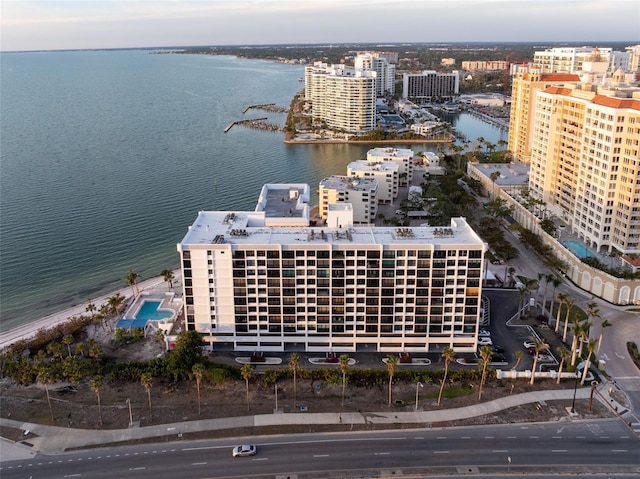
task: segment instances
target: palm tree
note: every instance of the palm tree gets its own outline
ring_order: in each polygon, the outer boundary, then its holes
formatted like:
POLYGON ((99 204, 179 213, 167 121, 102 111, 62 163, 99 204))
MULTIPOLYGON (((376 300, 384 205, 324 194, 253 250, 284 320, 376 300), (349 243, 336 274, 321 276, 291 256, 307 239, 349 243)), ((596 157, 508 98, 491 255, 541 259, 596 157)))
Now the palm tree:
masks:
POLYGON ((542 314, 544 318, 546 311, 546 302, 547 292, 549 284, 550 283, 554 280, 555 276, 552 274, 546 274, 544 277, 545 281, 545 285, 544 289, 542 307, 542 314))
POLYGON ((98 343, 94 338, 89 338, 86 345, 88 354, 94 361, 97 361, 102 352, 101 346, 98 343))
POLYGON ((202 363, 197 363, 192 366, 192 372, 196 381, 197 392, 198 410, 198 415, 201 416, 201 406, 200 387, 203 376, 205 369, 202 363))
POLYGON ((104 383, 103 377, 99 375, 95 375, 97 376, 92 377, 89 383, 91 390, 96 394, 98 406, 99 414, 99 424, 102 425, 103 423, 101 409, 101 400, 100 393, 104 383))
POLYGON ((150 415, 150 419, 152 419, 152 409, 151 394, 150 394, 153 381, 153 378, 150 372, 146 372, 141 375, 140 379, 141 383, 147 392, 149 405, 150 415))
POLYGON ((254 369, 252 365, 248 364, 244 364, 240 369, 241 375, 245 381, 246 387, 246 396, 247 410, 249 410, 249 381, 253 374, 254 369))
POLYGON ((578 350, 578 340, 582 337, 584 330, 584 323, 576 318, 574 318, 572 327, 573 331, 573 335, 571 349, 572 356, 571 357, 571 366, 575 365, 576 358, 578 350))
POLYGON ((482 373, 480 386, 479 388, 478 401, 480 401, 484 384, 486 379, 487 370, 493 354, 493 350, 488 346, 484 346, 480 349, 480 353, 481 359, 480 363, 482 366, 482 373))
POLYGON ((73 335, 69 334, 65 335, 64 335, 62 339, 62 343, 67 346, 68 354, 69 358, 71 355, 71 351, 70 347, 72 343, 73 345, 74 340, 73 335))
POLYGON ((570 352, 565 348, 561 346, 560 345, 557 349, 557 350, 561 358, 561 359, 558 370, 558 375, 556 383, 558 384, 560 383, 563 366, 566 361, 570 356, 570 352))
POLYGON ((517 360, 515 364, 511 369, 512 370, 516 370, 518 366, 521 361, 523 356, 523 352, 521 350, 517 350, 515 354, 517 360))
POLYGON ((543 340, 536 340, 534 346, 535 351, 534 360, 532 368, 532 373, 530 381, 530 384, 533 385, 535 380, 535 373, 537 369, 537 365, 540 351, 548 349, 549 345, 543 340))
POLYGON ((558 308, 556 316, 555 332, 558 333, 559 329, 560 320, 560 316, 562 308, 562 305, 566 303, 568 299, 568 295, 564 293, 559 293, 558 296, 558 308))
POLYGON ((137 281, 140 277, 141 276, 132 269, 130 269, 128 273, 125 277, 125 279, 128 285, 132 288, 132 292, 135 297, 138 294, 137 281))
POLYGON ((612 326, 612 323, 605 319, 605 320, 602 321, 600 334, 598 339, 597 354, 599 354, 600 349, 603 337, 603 333, 605 328, 612 326))
POLYGON ((42 366, 37 375, 37 382, 43 385, 45 389, 47 400, 51 418, 52 423, 55 421, 52 408, 49 391, 48 388, 48 384, 52 383, 53 379, 52 374, 48 367, 42 366))
POLYGON ((346 380, 347 368, 349 364, 349 356, 346 354, 342 354, 339 358, 342 376, 342 392, 341 407, 345 406, 344 405, 345 390, 346 384, 346 380))
POLYGON ((493 190, 492 197, 495 198, 495 192, 496 182, 498 178, 500 178, 501 175, 499 171, 494 171, 496 172, 491 173, 490 178, 492 180, 493 184, 493 190))
POLYGON ((119 293, 116 294, 108 298, 108 308, 109 314, 114 315, 118 315, 123 304, 126 298, 119 293))
POLYGON ((437 405, 440 406, 443 389, 447 379, 449 363, 451 363, 455 358, 456 354, 454 348, 448 347, 443 350, 442 356, 444 358, 445 366, 445 370, 440 389, 438 397, 437 405))
POLYGON ((289 361, 289 365, 292 370, 293 374, 294 382, 294 410, 296 406, 297 390, 297 373, 299 369, 300 358, 299 354, 295 353, 290 354, 289 361))
POLYGON ((553 314, 553 309, 555 301, 555 295, 556 289, 562 282, 562 281, 559 277, 555 276, 554 275, 551 281, 553 287, 552 291, 551 302, 549 313, 550 319, 553 314))
POLYGON ((565 316, 564 326, 563 333, 563 342, 567 340, 566 339, 568 331, 569 319, 571 311, 576 301, 576 299, 567 299, 566 302, 567 308, 565 316))
POLYGON ((94 314, 97 310, 97 308, 95 304, 93 303, 91 298, 88 298, 87 301, 87 305, 85 309, 85 311, 90 313, 92 321, 94 318, 94 314))
POLYGON ((387 366, 389 377, 389 389, 388 402, 388 406, 391 407, 392 397, 392 384, 393 378, 398 362, 398 357, 391 354, 387 356, 387 366))
POLYGON ((169 269, 164 269, 161 271, 161 275, 162 275, 165 282, 167 283, 170 290, 172 289, 173 282, 174 276, 173 271, 169 269))
POLYGON ((588 352, 580 384, 583 385, 586 379, 590 365, 590 361, 594 351, 597 343, 595 339, 593 339, 588 341, 587 348, 588 352))

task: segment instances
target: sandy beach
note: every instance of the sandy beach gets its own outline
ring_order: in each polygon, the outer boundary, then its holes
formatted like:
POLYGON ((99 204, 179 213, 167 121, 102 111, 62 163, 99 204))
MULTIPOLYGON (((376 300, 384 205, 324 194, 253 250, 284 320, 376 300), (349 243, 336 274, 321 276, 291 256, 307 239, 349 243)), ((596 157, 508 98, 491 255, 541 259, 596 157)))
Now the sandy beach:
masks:
MULTIPOLYGON (((72 317, 89 314, 86 310, 87 303, 85 302, 46 316, 37 320, 0 332, 0 351, 14 343, 22 339, 30 338, 35 335, 38 330, 43 329, 48 329, 67 321, 72 317)), ((97 309, 107 302, 109 297, 113 296, 118 293, 129 300, 133 295, 130 285, 104 295, 95 298, 91 298, 97 309)), ((139 292, 168 286, 162 276, 157 276, 137 283, 137 287, 139 292)), ((181 270, 174 270, 174 285, 180 283, 181 274, 181 270)))

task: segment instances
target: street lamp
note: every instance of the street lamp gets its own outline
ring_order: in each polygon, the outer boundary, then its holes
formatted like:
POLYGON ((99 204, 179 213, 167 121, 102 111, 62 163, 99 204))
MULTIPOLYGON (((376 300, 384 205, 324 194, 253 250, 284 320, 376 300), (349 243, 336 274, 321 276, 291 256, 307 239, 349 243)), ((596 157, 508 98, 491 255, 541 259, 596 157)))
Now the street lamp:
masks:
POLYGON ((275 408, 274 413, 277 413, 278 411, 278 387, 276 383, 275 386, 275 408))
POLYGON ((575 404, 577 388, 579 374, 577 369, 575 373, 575 378, 574 389, 572 405, 571 409, 571 413, 574 414, 575 414, 575 404))
POLYGON ((591 382, 591 388, 589 401, 588 406, 588 412, 592 413, 592 405, 594 392, 596 388, 596 387, 599 383, 595 380, 591 382))
POLYGON ((417 382, 416 385, 416 390, 415 405, 415 409, 413 410, 417 411, 418 407, 419 395, 419 388, 420 388, 424 387, 422 383, 421 382, 417 382))
POLYGON ((126 404, 128 405, 129 413, 129 425, 130 429, 133 425, 132 414, 131 402, 129 398, 126 399, 126 404))

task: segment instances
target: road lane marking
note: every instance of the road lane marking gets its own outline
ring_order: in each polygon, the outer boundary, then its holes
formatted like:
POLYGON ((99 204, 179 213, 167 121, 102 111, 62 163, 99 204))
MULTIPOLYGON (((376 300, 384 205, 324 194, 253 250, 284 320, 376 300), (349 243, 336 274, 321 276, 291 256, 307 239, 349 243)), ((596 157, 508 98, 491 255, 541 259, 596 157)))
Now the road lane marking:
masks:
POLYGON ((538 436, 529 436, 529 439, 537 439, 540 437, 538 436))
POLYGON ((585 439, 585 436, 576 436, 576 439, 585 439))
POLYGON ((193 466, 205 465, 208 463, 204 462, 199 462, 195 463, 192 463, 193 466))
POLYGON ((629 451, 625 450, 619 449, 615 449, 610 451, 613 453, 625 453, 629 451))
POLYGON ((379 453, 374 453, 374 455, 390 455, 390 452, 381 452, 379 453))
POLYGON ((426 438, 422 437, 415 437, 415 440, 423 440, 426 438))
POLYGON ((265 461, 269 459, 267 458, 255 458, 252 460, 257 461, 265 461))
POLYGON ((506 453, 509 451, 507 450, 492 450, 493 453, 506 453))
POLYGON ((436 437, 437 440, 445 440, 448 438, 441 436, 436 437))
POLYGON ((447 454, 451 451, 445 450, 447 451, 433 451, 434 454, 447 454))
POLYGON ((483 438, 488 439, 494 439, 494 436, 486 436, 483 438))
POLYGON ((329 454, 316 454, 318 455, 313 455, 314 458, 329 457, 329 454))
POLYGON ((71 474, 69 475, 65 475, 62 477, 69 478, 74 477, 78 477, 82 474, 71 474))
POLYGON ((471 437, 469 436, 465 436, 461 437, 461 439, 471 439, 471 437))
POLYGON ((507 439, 517 439, 517 436, 507 436, 507 439))
POLYGON ((560 436, 552 436, 552 439, 562 439, 562 437, 560 436))
POLYGON ((569 451, 565 449, 557 449, 555 450, 551 450, 552 453, 564 453, 569 451))

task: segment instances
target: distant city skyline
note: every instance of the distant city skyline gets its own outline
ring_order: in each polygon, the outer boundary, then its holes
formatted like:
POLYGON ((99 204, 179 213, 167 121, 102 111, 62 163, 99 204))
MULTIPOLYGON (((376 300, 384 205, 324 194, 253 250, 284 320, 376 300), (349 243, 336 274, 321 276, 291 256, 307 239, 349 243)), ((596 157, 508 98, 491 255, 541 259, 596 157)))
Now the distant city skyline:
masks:
POLYGON ((195 45, 247 45, 274 44, 468 42, 582 42, 586 44, 623 41, 632 44, 640 42, 640 3, 636 0, 467 0, 321 0, 165 0, 3 0, 0 21, 0 50, 7 51, 186 46, 195 45))

